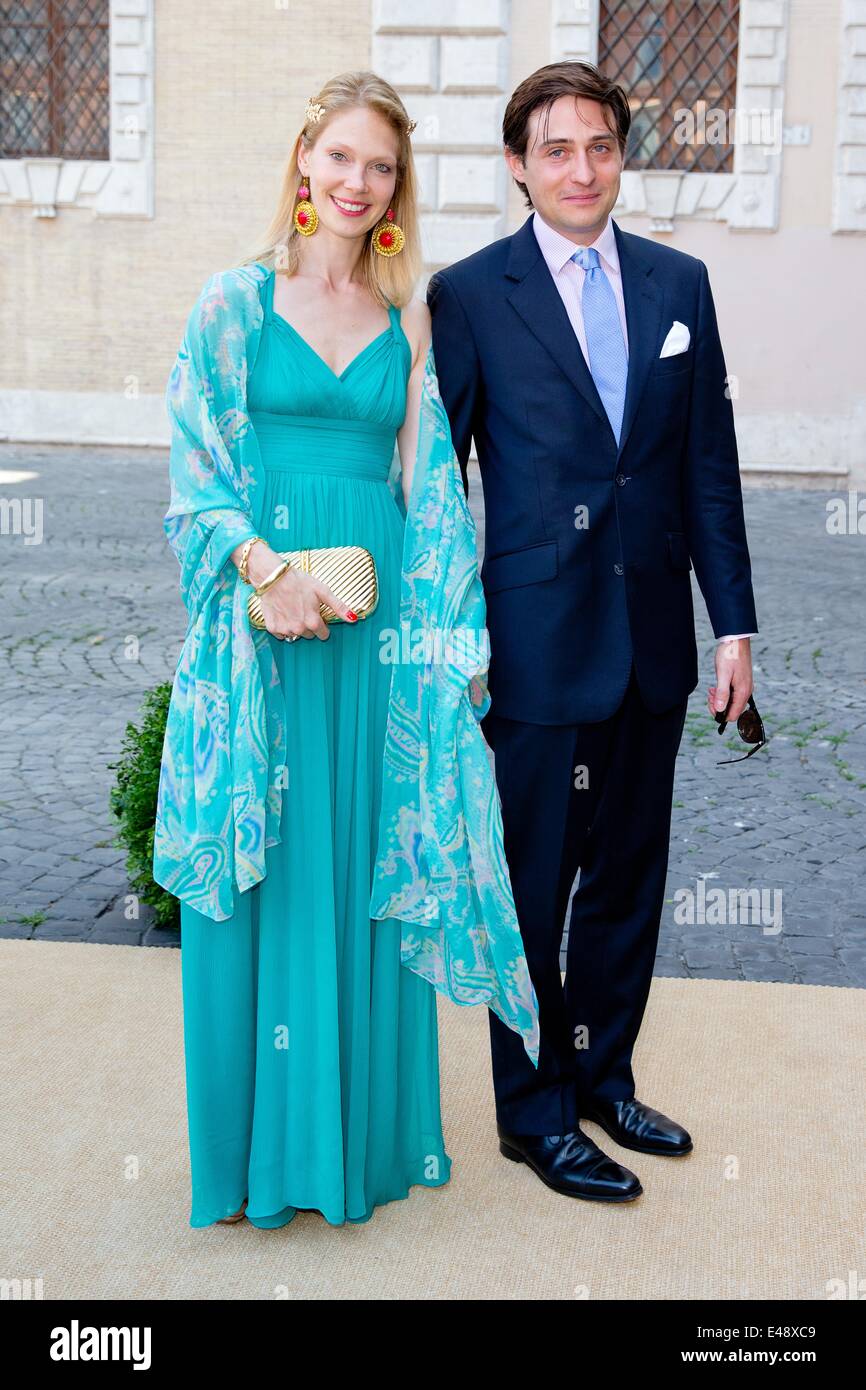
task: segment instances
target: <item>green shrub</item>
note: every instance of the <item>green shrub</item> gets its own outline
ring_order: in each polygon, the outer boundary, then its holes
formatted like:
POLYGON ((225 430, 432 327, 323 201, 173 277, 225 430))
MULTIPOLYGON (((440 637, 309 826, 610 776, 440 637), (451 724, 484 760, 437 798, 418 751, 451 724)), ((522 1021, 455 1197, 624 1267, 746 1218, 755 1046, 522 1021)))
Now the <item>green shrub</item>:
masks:
POLYGON ((141 725, 127 724, 119 761, 108 765, 117 775, 110 793, 111 810, 121 825, 114 844, 127 850, 126 868, 130 887, 140 900, 154 908, 156 924, 162 927, 180 926, 179 900, 154 880, 152 869, 154 833, 161 759, 172 684, 166 681, 148 691, 143 699, 141 725))

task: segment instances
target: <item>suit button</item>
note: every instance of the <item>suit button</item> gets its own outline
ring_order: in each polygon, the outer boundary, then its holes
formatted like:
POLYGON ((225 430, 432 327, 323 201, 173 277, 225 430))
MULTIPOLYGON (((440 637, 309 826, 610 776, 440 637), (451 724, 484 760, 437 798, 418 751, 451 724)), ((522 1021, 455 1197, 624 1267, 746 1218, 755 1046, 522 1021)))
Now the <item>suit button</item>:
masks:
POLYGON ((624 566, 620 563, 615 563, 614 570, 617 575, 622 575, 624 572, 624 566))
POLYGON ((621 486, 625 484, 627 480, 626 476, 619 472, 615 477, 615 481, 617 485, 621 486))

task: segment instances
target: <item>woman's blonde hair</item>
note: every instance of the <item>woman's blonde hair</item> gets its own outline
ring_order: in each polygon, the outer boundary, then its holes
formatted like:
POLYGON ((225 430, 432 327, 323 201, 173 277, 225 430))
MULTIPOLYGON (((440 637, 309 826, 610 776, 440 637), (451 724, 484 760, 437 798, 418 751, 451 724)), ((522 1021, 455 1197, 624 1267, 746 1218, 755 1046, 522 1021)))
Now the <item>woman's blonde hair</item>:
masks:
POLYGON ((297 156, 299 145, 310 151, 329 125, 329 119, 337 112, 362 106, 374 110, 388 122, 397 135, 397 173, 394 193, 390 202, 394 212, 394 222, 402 228, 405 239, 403 249, 395 255, 383 256, 374 249, 372 242, 373 228, 367 237, 361 263, 364 280, 371 296, 385 307, 390 303, 403 308, 411 299, 423 265, 417 207, 417 182, 409 132, 410 120, 400 97, 389 83, 370 71, 342 73, 330 79, 311 100, 325 108, 318 121, 305 121, 295 141, 283 173, 279 203, 259 249, 244 262, 260 261, 293 275, 299 263, 300 236, 292 222, 302 178, 298 169, 297 156))

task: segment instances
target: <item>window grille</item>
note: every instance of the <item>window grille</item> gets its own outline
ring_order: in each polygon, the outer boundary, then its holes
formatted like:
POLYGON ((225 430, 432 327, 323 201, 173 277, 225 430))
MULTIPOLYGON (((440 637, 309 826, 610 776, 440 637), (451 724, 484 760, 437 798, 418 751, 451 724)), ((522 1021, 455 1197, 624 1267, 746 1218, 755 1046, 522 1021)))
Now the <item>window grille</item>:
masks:
POLYGON ((19 4, 0 0, 0 158, 13 159, 38 156, 54 156, 70 159, 106 160, 110 159, 109 86, 109 5, 107 0, 20 0, 19 4))
POLYGON ((740 4, 724 0, 600 0, 599 67, 606 77, 622 84, 629 96, 633 118, 625 158, 625 168, 732 173, 737 61, 740 4), (682 111, 691 112, 691 121, 683 121, 682 111), (678 135, 692 136, 684 143, 678 135))

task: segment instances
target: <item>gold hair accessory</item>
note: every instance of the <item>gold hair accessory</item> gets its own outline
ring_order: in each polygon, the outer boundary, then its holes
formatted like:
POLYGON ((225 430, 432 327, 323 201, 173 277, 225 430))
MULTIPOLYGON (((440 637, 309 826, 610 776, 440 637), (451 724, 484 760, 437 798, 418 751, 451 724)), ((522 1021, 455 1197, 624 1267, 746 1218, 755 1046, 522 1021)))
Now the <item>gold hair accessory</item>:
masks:
MULTIPOLYGON (((315 102, 310 98, 305 109, 305 120, 307 124, 316 124, 325 113, 326 108, 321 103, 315 102)), ((405 129, 405 133, 410 136, 417 127, 417 120, 411 119, 405 129)))

